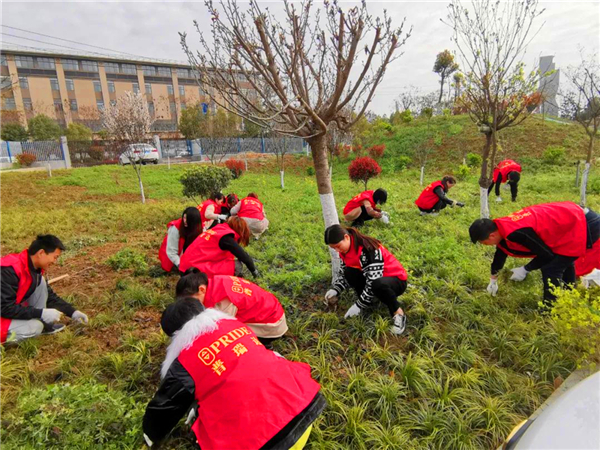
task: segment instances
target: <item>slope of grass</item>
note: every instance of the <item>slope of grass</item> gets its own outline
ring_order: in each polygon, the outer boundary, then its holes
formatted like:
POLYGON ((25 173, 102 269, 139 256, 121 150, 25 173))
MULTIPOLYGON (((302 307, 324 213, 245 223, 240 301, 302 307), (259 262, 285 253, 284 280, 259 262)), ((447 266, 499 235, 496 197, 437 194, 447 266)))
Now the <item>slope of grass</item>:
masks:
MULTIPOLYGON (((560 345, 551 321, 536 311, 542 283, 537 273, 522 283, 509 282, 506 269, 501 276, 499 297, 492 298, 485 293, 493 250, 470 244, 467 226, 479 215, 477 177, 474 173, 450 192, 450 196, 465 202, 466 208, 445 210, 439 217, 420 217, 413 203, 421 189, 416 170, 403 170, 374 179, 369 186, 388 188, 391 224, 369 223, 363 231, 381 240, 408 269, 410 287, 400 299, 409 316, 406 336, 391 336, 386 310, 378 308, 371 315, 346 321, 341 318, 354 299, 352 292, 344 294, 337 306, 326 306, 322 299, 330 281, 329 255, 322 239, 322 219, 315 178, 295 175, 286 178, 286 191, 279 190, 279 174, 246 174, 229 187, 241 196, 250 191, 258 192, 272 225, 261 241, 252 241, 249 250, 263 275, 258 284, 275 292, 285 306, 291 332, 274 347, 289 359, 309 362, 330 404, 315 426, 308 449, 470 449, 495 448, 515 424, 527 417, 552 391, 555 377, 566 377, 574 367, 575 354, 560 345)), ((2 444, 7 449, 32 448, 41 444, 48 448, 141 448, 141 415, 158 382, 158 372, 168 340, 159 332, 158 317, 173 293, 176 277, 158 275, 156 254, 167 224, 191 203, 180 196, 179 167, 144 167, 144 181, 148 190, 149 204, 140 205, 133 171, 119 166, 56 172, 51 180, 42 173, 2 173, 2 254, 23 249, 37 233, 57 233, 70 247, 58 265, 50 270, 50 278, 67 272, 72 276, 54 289, 90 315, 90 326, 32 340, 16 348, 2 349, 2 444)), ((573 169, 567 166, 523 173, 518 203, 492 203, 494 216, 505 215, 523 206, 549 201, 578 199, 573 169)), ((338 209, 361 188, 348 182, 345 164, 335 166, 333 180, 338 209)), ((176 433, 166 448, 194 448, 185 433, 176 433)), ((590 196, 590 207, 600 209, 600 197, 590 196)), ((520 261, 510 260, 506 268, 520 265, 520 261)), ((426 183, 442 174, 427 174, 426 183)))

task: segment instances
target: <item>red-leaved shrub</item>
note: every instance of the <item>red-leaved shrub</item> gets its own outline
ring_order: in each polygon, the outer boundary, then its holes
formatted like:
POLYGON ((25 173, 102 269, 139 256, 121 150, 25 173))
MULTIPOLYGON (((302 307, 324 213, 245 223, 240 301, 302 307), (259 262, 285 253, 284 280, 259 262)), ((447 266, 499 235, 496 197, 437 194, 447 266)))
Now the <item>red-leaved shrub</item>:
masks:
POLYGON ((26 153, 22 153, 15 156, 18 163, 22 166, 28 167, 32 165, 36 160, 36 156, 33 154, 26 153))
POLYGON ((240 178, 245 169, 245 165, 243 161, 230 159, 225 162, 225 166, 230 170, 234 179, 240 178))
POLYGON ((376 161, 369 157, 361 157, 356 159, 349 165, 348 169, 350 180, 356 183, 363 182, 366 191, 369 179, 375 177, 381 173, 381 168, 376 161))
POLYGON ((380 145, 375 145, 371 147, 367 150, 370 157, 374 159, 378 159, 382 157, 384 153, 385 149, 385 144, 378 144, 380 145))

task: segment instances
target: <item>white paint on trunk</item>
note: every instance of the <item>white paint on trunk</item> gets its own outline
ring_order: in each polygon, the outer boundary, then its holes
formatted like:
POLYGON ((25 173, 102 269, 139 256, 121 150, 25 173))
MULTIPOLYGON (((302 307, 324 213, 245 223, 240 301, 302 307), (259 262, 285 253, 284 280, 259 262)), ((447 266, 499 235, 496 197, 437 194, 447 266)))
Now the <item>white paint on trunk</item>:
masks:
POLYGON ((588 178, 591 164, 587 162, 586 163, 583 172, 582 176, 580 194, 581 195, 580 204, 583 207, 587 206, 586 205, 586 194, 588 178))
POLYGON ((138 174, 139 186, 140 187, 141 199, 142 203, 145 204, 145 196, 144 189, 141 177, 141 174, 138 174))
MULTIPOLYGON (((339 224, 339 219, 336 207, 333 193, 328 194, 320 194, 320 198, 325 226, 326 228, 332 225, 339 224)), ((338 252, 330 248, 329 248, 332 264, 332 280, 335 281, 340 267, 340 260, 338 252)))
POLYGON ((424 180, 424 175, 425 165, 421 166, 420 179, 420 185, 423 186, 424 180))
POLYGON ((49 161, 47 166, 48 170, 48 176, 51 177, 52 177, 52 171, 51 166, 49 161))
POLYGON ((284 172, 282 169, 280 172, 280 178, 281 188, 282 190, 285 189, 284 180, 284 172))
POLYGON ((486 188, 480 187, 480 218, 488 218, 490 217, 488 197, 488 189, 486 188))
POLYGON ((168 168, 170 171, 171 166, 170 159, 170 155, 169 153, 167 157, 168 161, 168 168))

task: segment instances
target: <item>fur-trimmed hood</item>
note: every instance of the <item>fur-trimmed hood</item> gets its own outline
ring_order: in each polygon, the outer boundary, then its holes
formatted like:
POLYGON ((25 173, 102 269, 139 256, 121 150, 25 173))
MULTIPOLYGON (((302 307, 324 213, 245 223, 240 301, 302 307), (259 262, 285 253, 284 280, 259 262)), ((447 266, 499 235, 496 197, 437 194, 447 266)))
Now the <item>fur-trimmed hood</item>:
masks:
POLYGON ((199 336, 216 330, 218 326, 218 322, 222 320, 235 320, 235 318, 221 311, 209 308, 189 321, 179 330, 175 332, 167 350, 166 356, 161 368, 161 379, 165 377, 171 365, 182 351, 190 347, 199 336))

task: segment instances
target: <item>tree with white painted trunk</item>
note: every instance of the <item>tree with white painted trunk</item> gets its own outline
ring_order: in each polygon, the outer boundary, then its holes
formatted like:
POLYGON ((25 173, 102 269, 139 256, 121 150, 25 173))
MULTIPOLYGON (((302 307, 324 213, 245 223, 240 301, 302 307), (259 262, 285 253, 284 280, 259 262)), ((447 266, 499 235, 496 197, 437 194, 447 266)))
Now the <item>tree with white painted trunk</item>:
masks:
POLYGON ((128 91, 119 97, 114 105, 107 105, 102 114, 103 127, 108 131, 110 137, 123 145, 123 154, 129 161, 136 174, 138 179, 142 203, 145 203, 145 194, 142 179, 141 168, 144 163, 143 159, 144 153, 136 144, 140 144, 145 142, 151 130, 152 125, 154 121, 151 117, 148 108, 148 104, 145 95, 128 91))
POLYGON ((285 156, 288 152, 290 143, 288 136, 277 134, 279 133, 274 133, 270 136, 271 146, 275 154, 280 173, 280 181, 281 189, 284 190, 285 188, 285 156))
POLYGON ((566 74, 567 86, 562 96, 561 108, 563 115, 573 120, 583 127, 589 139, 586 154, 586 160, 580 190, 580 206, 586 206, 586 195, 588 178, 593 156, 594 147, 600 126, 600 67, 597 54, 586 57, 582 56, 582 61, 577 67, 568 67, 566 74))
POLYGON ((487 190, 491 183, 497 150, 498 132, 505 128, 517 126, 530 116, 540 100, 542 94, 536 90, 541 77, 551 75, 551 73, 541 74, 537 68, 525 74, 525 65, 522 61, 529 43, 542 26, 533 27, 544 10, 539 8, 538 0, 525 0, 517 2, 499 2, 495 0, 484 0, 471 3, 466 7, 458 0, 450 0, 447 19, 442 21, 453 29, 452 40, 456 46, 463 70, 462 94, 456 99, 456 107, 466 110, 486 139, 481 152, 482 160, 480 179, 480 214, 482 218, 489 218, 488 194, 487 190))
POLYGON ((347 130, 363 116, 390 63, 401 55, 399 51, 411 34, 404 31, 404 20, 395 27, 385 11, 382 18, 370 16, 365 2, 349 8, 335 1, 325 1, 323 10, 314 7, 314 0, 306 0, 299 3, 283 1, 283 17, 276 17, 267 9, 262 9, 255 0, 244 6, 234 0, 223 0, 218 8, 211 0, 204 1, 212 20, 210 30, 204 33, 195 22, 200 39, 200 50, 194 53, 188 45, 185 34, 181 34, 181 44, 202 83, 213 88, 213 101, 223 108, 241 116, 246 120, 266 127, 275 122, 273 130, 285 135, 304 138, 310 144, 324 220, 326 227, 339 223, 329 172, 326 143, 326 135, 330 124, 335 123, 340 130, 347 130), (248 95, 249 91, 256 92, 260 102, 253 102, 248 95), (349 110, 355 112, 350 119, 344 112, 349 110))

